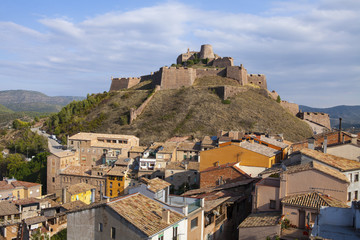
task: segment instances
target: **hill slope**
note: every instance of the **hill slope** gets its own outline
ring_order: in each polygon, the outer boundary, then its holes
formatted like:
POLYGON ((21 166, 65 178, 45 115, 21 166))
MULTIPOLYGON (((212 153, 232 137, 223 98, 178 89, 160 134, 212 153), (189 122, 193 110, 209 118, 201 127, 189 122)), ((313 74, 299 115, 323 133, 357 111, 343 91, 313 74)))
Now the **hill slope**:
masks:
POLYGON ((74 100, 81 100, 85 98, 81 97, 70 97, 68 96, 50 97, 42 93, 34 91, 18 90, 7 90, 5 91, 0 91, 0 104, 1 104, 10 109, 17 112, 23 111, 44 112, 58 112, 61 108, 69 103, 74 100))
POLYGON ((173 90, 162 90, 156 93, 144 111, 132 124, 128 124, 130 108, 139 106, 151 92, 151 90, 139 90, 133 89, 91 96, 86 100, 75 104, 71 104, 66 107, 58 114, 50 118, 47 124, 50 131, 60 135, 65 139, 65 134, 73 134, 79 131, 86 131, 110 133, 132 134, 140 137, 142 145, 155 141, 161 141, 176 135, 192 135, 197 138, 206 135, 215 135, 218 130, 234 130, 257 131, 273 133, 284 133, 285 138, 292 141, 300 140, 311 136, 312 132, 308 125, 286 111, 275 101, 263 95, 263 91, 251 88, 247 91, 240 94, 230 100, 230 104, 226 104, 212 91, 205 87, 189 87, 173 90))

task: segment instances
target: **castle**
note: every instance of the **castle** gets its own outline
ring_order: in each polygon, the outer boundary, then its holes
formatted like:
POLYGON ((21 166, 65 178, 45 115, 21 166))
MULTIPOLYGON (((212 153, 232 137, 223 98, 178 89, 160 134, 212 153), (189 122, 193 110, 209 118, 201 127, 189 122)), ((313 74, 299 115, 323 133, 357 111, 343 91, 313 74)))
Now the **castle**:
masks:
POLYGON ((192 86, 196 78, 199 78, 207 76, 218 76, 230 78, 238 81, 242 86, 250 84, 258 86, 263 89, 267 89, 267 84, 265 75, 261 74, 248 74, 246 69, 242 65, 238 66, 233 66, 233 59, 230 57, 220 57, 214 53, 211 45, 207 44, 201 46, 200 52, 190 51, 189 50, 185 53, 179 55, 177 59, 177 64, 186 65, 187 61, 197 59, 204 62, 209 67, 207 68, 177 67, 162 67, 157 71, 153 73, 139 77, 121 78, 111 78, 112 82, 111 83, 110 91, 114 91, 131 88, 139 83, 150 79, 154 88, 158 84, 161 90, 166 89, 176 89, 178 88, 192 86))

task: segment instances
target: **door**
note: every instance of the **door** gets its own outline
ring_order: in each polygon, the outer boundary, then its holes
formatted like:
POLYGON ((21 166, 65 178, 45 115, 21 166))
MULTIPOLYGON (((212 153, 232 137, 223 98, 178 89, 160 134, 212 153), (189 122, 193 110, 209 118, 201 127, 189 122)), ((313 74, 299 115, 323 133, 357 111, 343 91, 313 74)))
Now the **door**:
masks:
POLYGON ((301 210, 299 210, 299 222, 298 226, 300 229, 304 229, 305 227, 305 211, 301 210))

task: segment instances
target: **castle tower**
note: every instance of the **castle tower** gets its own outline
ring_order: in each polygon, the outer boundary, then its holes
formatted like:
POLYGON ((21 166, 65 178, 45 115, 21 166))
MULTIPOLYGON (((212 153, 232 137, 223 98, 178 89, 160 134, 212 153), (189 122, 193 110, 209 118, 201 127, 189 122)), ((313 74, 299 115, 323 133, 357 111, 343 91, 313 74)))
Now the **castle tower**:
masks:
POLYGON ((215 58, 212 47, 210 44, 206 44, 201 46, 200 55, 200 59, 206 59, 206 58, 210 59, 210 60, 215 58))

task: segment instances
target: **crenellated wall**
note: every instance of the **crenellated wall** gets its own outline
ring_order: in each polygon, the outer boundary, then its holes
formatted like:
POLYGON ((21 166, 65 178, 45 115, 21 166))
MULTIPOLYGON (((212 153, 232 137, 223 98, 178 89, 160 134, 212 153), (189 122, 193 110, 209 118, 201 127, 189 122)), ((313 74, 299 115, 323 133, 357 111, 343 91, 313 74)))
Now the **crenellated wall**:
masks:
POLYGON ((227 67, 235 65, 233 63, 233 58, 229 57, 223 57, 221 58, 217 58, 213 60, 212 65, 212 66, 219 67, 224 68, 222 67, 227 67))
POLYGON ((296 115, 300 118, 304 120, 308 120, 309 121, 314 122, 323 126, 329 129, 331 129, 330 120, 329 115, 325 113, 317 112, 300 112, 296 115))
POLYGON ((295 103, 290 103, 286 101, 281 101, 280 104, 283 108, 287 109, 289 112, 295 116, 296 116, 299 111, 299 105, 295 103))
POLYGON ((110 88, 110 91, 115 91, 123 89, 127 89, 132 87, 139 83, 141 79, 142 78, 133 77, 129 77, 131 78, 114 78, 110 79, 112 80, 110 88))
POLYGON ((175 89, 183 87, 192 86, 196 78, 196 70, 192 68, 187 68, 179 67, 181 68, 171 67, 161 67, 159 73, 160 71, 161 77, 161 89, 175 89))

